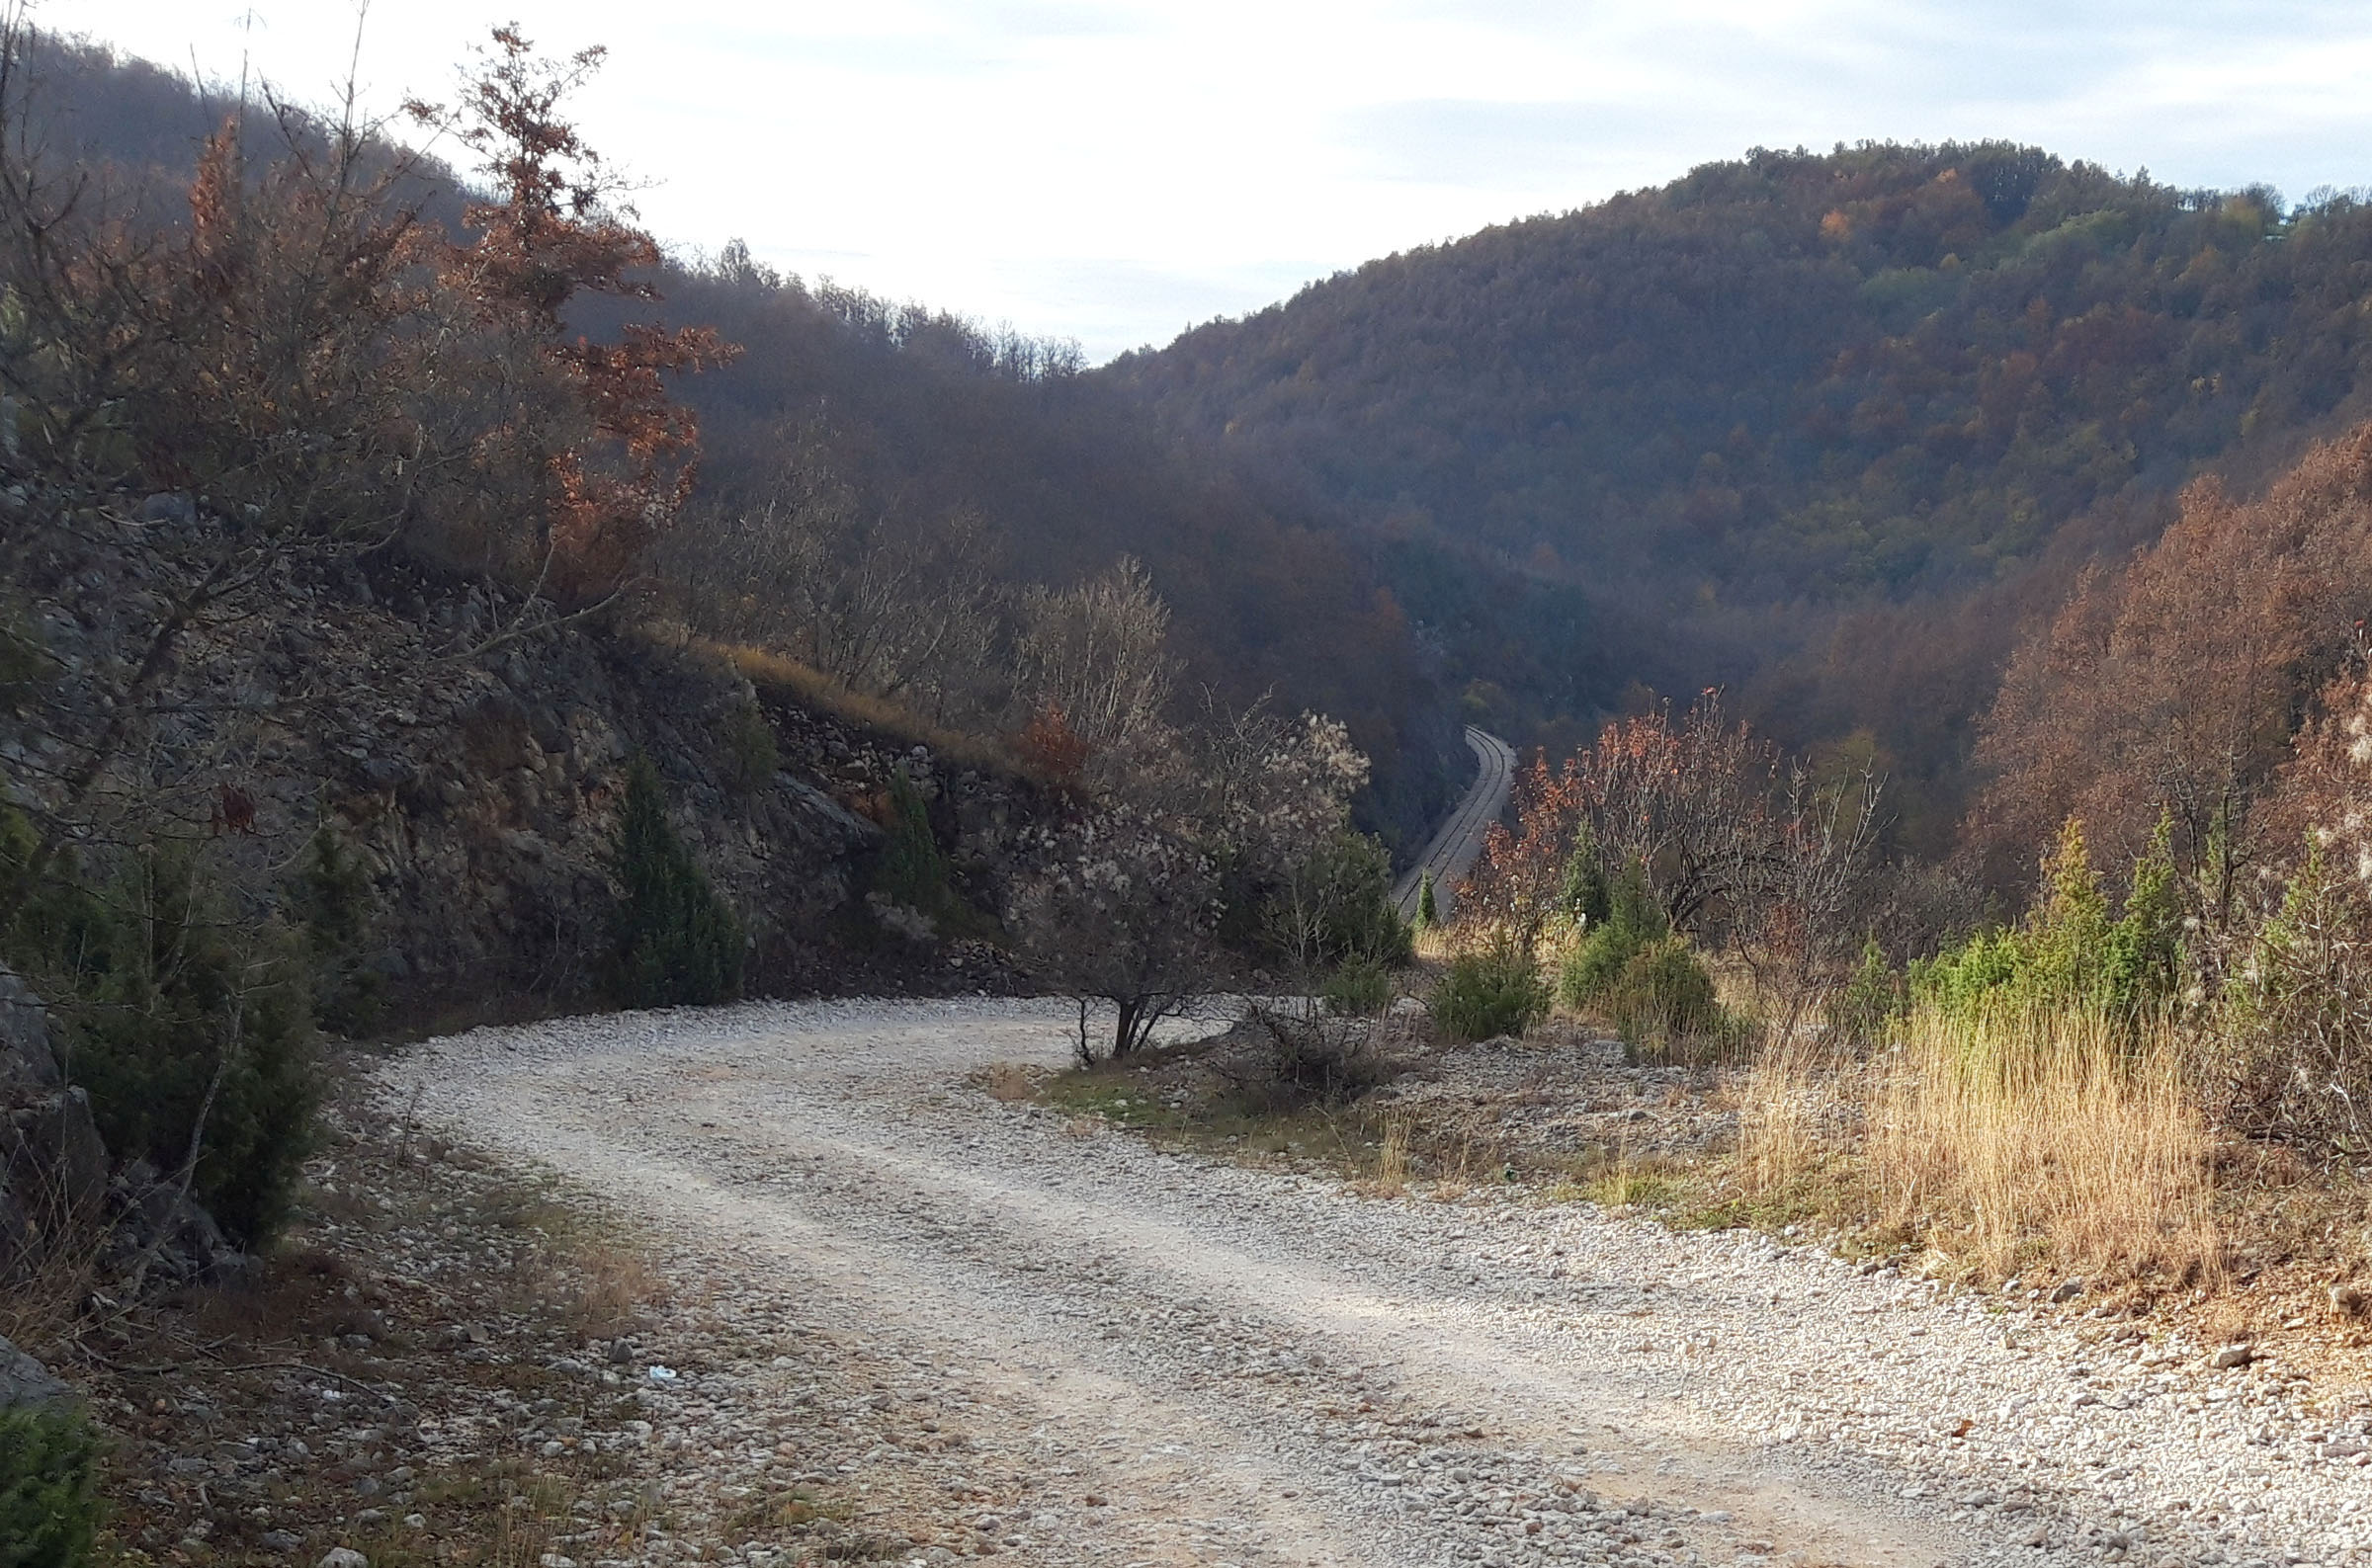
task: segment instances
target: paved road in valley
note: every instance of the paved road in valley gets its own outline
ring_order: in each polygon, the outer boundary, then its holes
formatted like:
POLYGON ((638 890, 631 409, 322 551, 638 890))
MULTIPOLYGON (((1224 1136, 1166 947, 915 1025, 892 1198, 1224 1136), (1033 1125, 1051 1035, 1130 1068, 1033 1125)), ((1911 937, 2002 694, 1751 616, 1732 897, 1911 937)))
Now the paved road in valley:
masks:
POLYGON ((1464 735, 1480 766, 1474 784, 1394 891, 1402 919, 1414 919, 1423 871, 1431 870, 1435 886, 1437 914, 1445 918, 1452 912, 1453 890, 1477 858, 1488 828, 1504 811, 1511 785, 1516 753, 1503 740, 1469 725, 1464 735))

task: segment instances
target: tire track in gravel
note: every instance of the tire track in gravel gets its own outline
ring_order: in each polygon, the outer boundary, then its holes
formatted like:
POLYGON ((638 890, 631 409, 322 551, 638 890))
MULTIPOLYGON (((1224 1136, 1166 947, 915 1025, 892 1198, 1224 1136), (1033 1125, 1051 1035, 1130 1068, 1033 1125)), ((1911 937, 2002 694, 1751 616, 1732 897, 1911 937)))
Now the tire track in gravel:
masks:
MULTIPOLYGON (((1665 1235, 1565 1209, 1505 1213, 1357 1198, 1326 1183, 1216 1166, 984 1097, 963 1078, 991 1060, 1060 1061, 1065 1026, 1053 1010, 986 1002, 766 1008, 544 1025, 436 1042, 425 1106, 478 1139, 548 1163, 693 1245, 728 1249, 779 1292, 790 1279, 866 1303, 847 1328, 929 1345, 987 1405, 1016 1414, 972 1441, 1010 1453, 1031 1446, 1064 1486, 1107 1503, 1013 1534, 1009 1549, 1030 1563, 1398 1564, 1586 1561, 1650 1568, 1731 1560, 1917 1565, 1997 1558, 2028 1525, 1933 1502, 1906 1472, 1844 1445, 1808 1459, 1759 1445, 1734 1414, 1767 1415, 1796 1378, 1770 1366, 1821 1366, 1843 1317, 1919 1306, 1924 1295, 1774 1264, 1766 1241, 1665 1235)), ((1945 1364, 1884 1419, 1915 1426, 1923 1400, 1954 1393, 1945 1364)))

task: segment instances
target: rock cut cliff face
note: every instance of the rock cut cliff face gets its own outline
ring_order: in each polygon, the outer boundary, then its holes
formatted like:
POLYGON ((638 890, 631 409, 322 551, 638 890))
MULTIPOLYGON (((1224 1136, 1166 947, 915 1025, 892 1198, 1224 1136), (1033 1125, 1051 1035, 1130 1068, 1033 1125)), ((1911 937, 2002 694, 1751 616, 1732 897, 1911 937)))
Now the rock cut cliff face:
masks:
MULTIPOLYGON (((916 931, 901 937, 868 916, 865 895, 884 830, 866 814, 895 768, 917 782, 950 861, 991 884, 1050 801, 1022 782, 959 766, 754 689, 720 658, 654 638, 618 617, 513 632, 519 605, 485 589, 386 562, 308 576, 291 569, 269 584, 265 612, 207 625, 181 643, 166 708, 111 770, 82 837, 100 854, 156 836, 189 840, 250 915, 271 913, 320 827, 330 827, 368 880, 363 964, 378 975, 389 1022, 432 1023, 595 1002, 613 898, 607 865, 627 764, 637 751, 651 757, 667 785, 671 818, 751 934, 747 988, 756 993, 1001 988, 1007 976, 993 950, 916 931), (767 716, 780 764, 770 779, 750 780, 731 739, 753 708, 767 716)), ((55 674, 0 714, 0 784, 34 804, 100 729, 169 584, 141 557, 60 537, 11 576, 55 674)))

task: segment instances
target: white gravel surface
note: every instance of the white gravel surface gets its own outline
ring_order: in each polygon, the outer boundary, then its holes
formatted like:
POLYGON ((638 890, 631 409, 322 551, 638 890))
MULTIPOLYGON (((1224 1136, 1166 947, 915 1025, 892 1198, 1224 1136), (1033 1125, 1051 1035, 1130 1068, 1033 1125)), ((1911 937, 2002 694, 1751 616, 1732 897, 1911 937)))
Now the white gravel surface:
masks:
POLYGON ((1004 1560, 1046 1564, 1823 1563, 2335 1563, 2372 1557, 2372 1468, 2365 1468, 2365 1405, 2309 1388, 2266 1362, 2216 1371, 2211 1347, 2114 1342, 2075 1304, 2055 1310, 1932 1286, 1742 1232, 1685 1234, 1503 1192, 1453 1203, 1362 1197, 1332 1184, 1159 1153, 1135 1135, 987 1098, 969 1076, 991 1061, 1059 1062, 1068 1046, 1059 1007, 984 1001, 786 1005, 552 1022, 436 1040, 392 1067, 389 1086, 473 1142, 551 1166, 664 1234, 678 1251, 746 1279, 750 1295, 877 1340, 898 1386, 947 1409, 997 1412, 971 1444, 1049 1478, 1043 1506, 965 1524, 1004 1560))

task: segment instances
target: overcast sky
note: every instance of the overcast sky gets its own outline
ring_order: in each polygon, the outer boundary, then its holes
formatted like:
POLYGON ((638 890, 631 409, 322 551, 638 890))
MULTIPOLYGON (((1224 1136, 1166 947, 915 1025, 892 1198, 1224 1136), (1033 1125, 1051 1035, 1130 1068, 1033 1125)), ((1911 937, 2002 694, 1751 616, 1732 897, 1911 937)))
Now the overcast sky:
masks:
MULTIPOLYGON (((1517 215, 1570 208, 1758 145, 1825 147, 1840 140, 2009 137, 2188 187, 2271 182, 2294 200, 2317 186, 2372 184, 2372 5, 2303 0, 378 0, 364 29, 361 80, 376 101, 451 94, 455 65, 491 23, 512 19, 553 52, 606 42, 612 58, 579 107, 594 144, 649 182, 642 216, 670 244, 713 248, 737 235, 775 265, 1081 342, 1097 361, 1216 315, 1242 313, 1361 260, 1517 215)), ((38 23, 235 80, 243 57, 296 97, 325 97, 352 52, 354 14, 341 0, 40 0, 38 23)))

